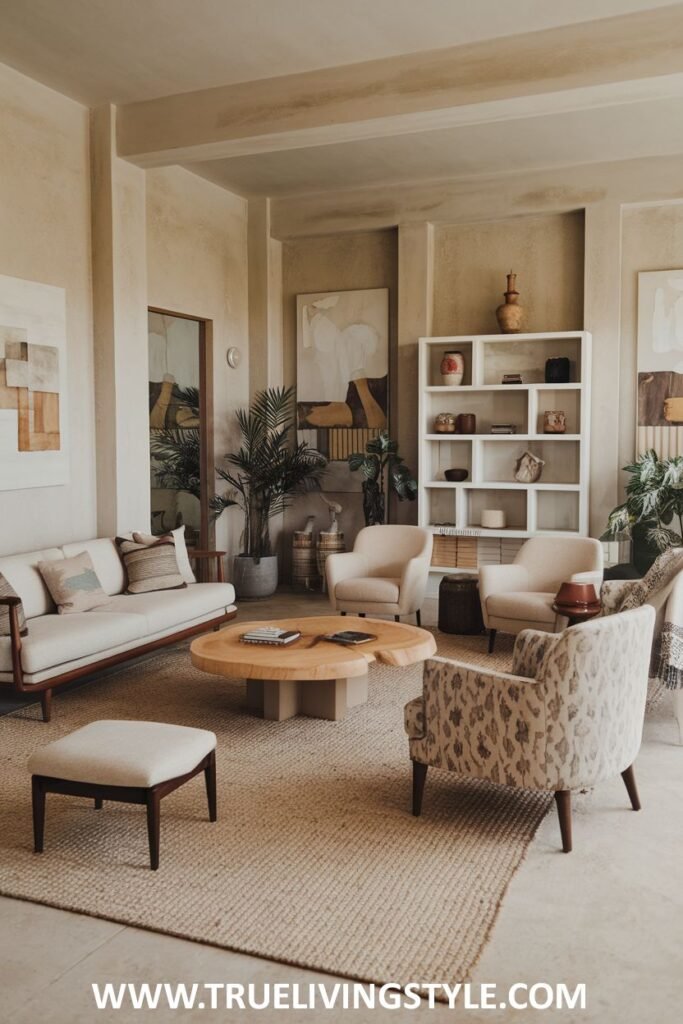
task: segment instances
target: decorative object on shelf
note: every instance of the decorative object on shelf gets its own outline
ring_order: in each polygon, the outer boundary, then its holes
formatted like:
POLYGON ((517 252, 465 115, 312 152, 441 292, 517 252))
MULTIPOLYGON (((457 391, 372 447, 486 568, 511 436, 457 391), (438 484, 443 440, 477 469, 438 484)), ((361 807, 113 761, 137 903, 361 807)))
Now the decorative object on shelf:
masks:
POLYGON ((569 358, 565 357, 547 358, 545 365, 545 382, 558 384, 570 382, 571 370, 571 366, 569 358))
POLYGON ((381 431, 377 437, 367 442, 364 453, 353 453, 348 460, 350 469, 354 472, 360 470, 362 474, 363 508, 366 525, 383 524, 387 521, 387 510, 386 494, 392 492, 397 495, 399 501, 416 499, 418 486, 409 468, 405 465, 402 457, 398 453, 398 443, 390 438, 386 431, 381 431))
POLYGON ((522 330, 524 315, 524 308, 518 304, 519 293, 516 289, 516 275, 511 271, 507 276, 507 288, 504 293, 505 302, 496 309, 496 315, 501 332, 505 334, 518 333, 522 330))
POLYGON ((440 371, 443 385, 452 386, 460 386, 464 377, 465 365, 464 354, 460 351, 447 351, 442 358, 440 366, 440 371))
POLYGON ((229 366, 234 369, 240 366, 242 356, 241 351, 237 346, 232 346, 228 348, 226 355, 226 360, 229 366))
POLYGON ((324 594, 326 591, 326 581, 325 564, 329 555, 345 551, 344 533, 337 531, 321 531, 319 535, 317 549, 317 567, 319 575, 322 581, 322 588, 324 594))
POLYGON ((328 468, 321 485, 325 492, 336 493, 360 489, 360 479, 349 472, 348 456, 387 427, 388 415, 389 319, 389 291, 385 288, 304 294, 297 296, 297 419, 298 438, 322 453, 328 461, 328 468))
POLYGON ((265 597, 275 592, 278 580, 277 555, 273 554, 269 529, 270 520, 288 507, 297 494, 319 488, 321 475, 326 463, 325 458, 305 442, 292 446, 291 441, 295 422, 294 388, 270 388, 256 393, 248 410, 238 409, 236 416, 241 434, 241 445, 238 451, 224 456, 228 468, 216 467, 217 475, 231 487, 224 495, 215 495, 210 504, 216 519, 225 509, 237 505, 244 513, 243 551, 233 559, 233 577, 239 597, 265 597))
POLYGON ((661 271, 639 272, 638 277, 637 378, 638 385, 636 455, 640 456, 652 448, 671 457, 683 454, 683 432, 679 428, 681 413, 680 404, 674 400, 682 394, 681 351, 683 344, 683 268, 661 271))
POLYGON ((435 433, 455 434, 457 429, 456 424, 456 416, 451 413, 438 413, 434 420, 433 429, 435 433))
POLYGON ((50 285, 0 275, 0 491, 68 484, 69 478, 66 360, 67 352, 65 289, 50 285))
POLYGON ((503 375, 501 383, 504 385, 514 385, 516 384, 521 385, 523 382, 521 374, 517 373, 507 373, 503 375))
POLYGON ((622 468, 631 476, 626 487, 626 500, 610 513, 606 532, 601 539, 632 536, 638 526, 645 541, 655 553, 683 545, 683 455, 660 460, 655 450, 650 449, 637 459, 635 463, 622 468))
POLYGON ((444 471, 445 479, 450 482, 461 482, 467 479, 469 472, 467 469, 461 468, 451 468, 444 471))
POLYGON ((549 410, 544 412, 543 417, 543 430, 544 434, 564 434, 566 431, 566 415, 564 411, 558 410, 549 410))
POLYGON ((492 423, 490 430, 490 434, 514 434, 518 431, 516 425, 507 423, 492 423))
MULTIPOLYGON (((320 586, 320 578, 317 566, 315 538, 312 529, 308 530, 308 522, 306 528, 302 531, 294 531, 292 545, 292 585, 295 590, 312 591, 318 590, 320 586)), ((309 522, 315 518, 309 517, 309 522)))
POLYGON ((340 504, 329 500, 321 493, 319 496, 324 503, 328 506, 330 517, 330 525, 328 529, 329 533, 339 532, 339 525, 337 517, 342 513, 344 507, 340 504))
POLYGON ((545 461, 541 459, 531 452, 527 450, 517 459, 514 473, 514 477, 518 482, 527 484, 537 482, 541 477, 545 461))
POLYGON ((458 415, 456 422, 456 432, 462 434, 471 435, 476 433, 476 415, 469 413, 462 413, 458 415))
POLYGON ((477 575, 463 574, 457 575, 447 575, 442 578, 439 587, 438 614, 438 627, 441 632, 462 635, 477 635, 482 633, 484 629, 478 586, 477 575))
POLYGON ((504 510, 494 509, 484 509, 481 514, 481 526, 485 529, 493 529, 500 530, 506 528, 506 515, 504 510))

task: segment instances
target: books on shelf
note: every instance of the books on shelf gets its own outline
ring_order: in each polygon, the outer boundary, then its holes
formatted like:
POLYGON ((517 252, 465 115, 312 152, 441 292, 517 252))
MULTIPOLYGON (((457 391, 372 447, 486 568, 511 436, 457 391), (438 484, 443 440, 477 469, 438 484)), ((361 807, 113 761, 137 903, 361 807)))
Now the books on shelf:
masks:
POLYGON ((500 564, 502 560, 501 553, 501 538, 483 538, 478 541, 477 550, 477 560, 478 566, 491 565, 496 565, 500 564))
POLYGON ((284 646, 295 641, 301 636, 301 632, 296 630, 285 630, 278 627, 257 627, 246 632, 240 636, 240 640, 245 643, 262 644, 278 646, 284 646))
POLYGON ((498 435, 501 434, 514 434, 518 431, 516 425, 508 423, 491 423, 490 433, 498 435))
POLYGON ((525 542, 524 539, 501 538, 501 564, 508 564, 513 562, 516 555, 525 542))

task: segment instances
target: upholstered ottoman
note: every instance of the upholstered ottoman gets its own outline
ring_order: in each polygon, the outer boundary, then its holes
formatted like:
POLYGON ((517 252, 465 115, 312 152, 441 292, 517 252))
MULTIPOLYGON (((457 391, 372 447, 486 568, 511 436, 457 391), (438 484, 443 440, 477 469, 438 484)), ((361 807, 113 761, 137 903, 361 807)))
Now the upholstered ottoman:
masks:
POLYGON ((101 809, 104 800, 146 805, 151 868, 155 871, 159 867, 160 800, 204 770, 210 821, 217 821, 216 796, 215 733, 205 730, 155 722, 102 720, 94 722, 45 746, 32 755, 28 765, 32 778, 34 845, 36 854, 43 852, 43 843, 46 796, 48 792, 94 798, 95 809, 101 809))

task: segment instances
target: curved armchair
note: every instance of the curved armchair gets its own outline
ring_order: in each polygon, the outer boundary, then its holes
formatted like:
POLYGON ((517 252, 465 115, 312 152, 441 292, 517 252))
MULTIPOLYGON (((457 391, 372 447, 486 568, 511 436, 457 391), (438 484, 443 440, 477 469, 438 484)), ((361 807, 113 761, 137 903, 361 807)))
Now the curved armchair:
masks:
POLYGON ((332 607, 344 614, 392 614, 397 620, 403 615, 415 614, 420 626, 420 610, 426 589, 432 549, 432 533, 419 527, 398 525, 374 525, 363 529, 358 533, 352 552, 332 554, 326 559, 325 568, 328 593, 332 607))
POLYGON ((571 851, 571 790, 591 786, 620 773, 624 780, 634 811, 640 808, 633 767, 641 742, 655 612, 649 605, 637 609, 590 621, 555 635, 532 630, 521 632, 516 641, 511 674, 438 658, 425 661, 422 695, 405 706, 405 725, 413 767, 413 813, 419 816, 428 766, 506 785, 552 791, 556 797, 564 852, 571 851))
POLYGON ((496 631, 516 634, 527 628, 555 632, 556 615, 551 606, 561 584, 566 581, 593 583, 599 593, 603 572, 603 554, 601 544, 596 539, 581 537, 533 537, 524 544, 511 564, 482 566, 479 573, 479 589, 484 625, 489 631, 489 654, 494 650, 496 631))

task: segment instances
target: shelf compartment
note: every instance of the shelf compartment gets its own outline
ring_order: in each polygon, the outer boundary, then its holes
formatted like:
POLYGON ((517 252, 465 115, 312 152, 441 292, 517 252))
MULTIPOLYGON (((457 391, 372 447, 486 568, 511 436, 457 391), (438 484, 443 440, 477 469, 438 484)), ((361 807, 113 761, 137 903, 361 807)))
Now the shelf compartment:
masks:
POLYGON ((474 348, 472 340, 461 340, 454 342, 445 339, 427 347, 426 359, 427 357, 426 380, 429 385, 442 385, 442 379, 440 369, 441 360, 447 351, 459 351, 463 354, 465 363, 463 385, 467 386, 473 384, 473 354, 474 348))
POLYGON ((466 490, 466 513, 468 528, 481 530, 482 536, 487 536, 493 533, 503 535, 509 531, 518 532, 527 530, 527 493, 525 489, 514 490, 510 489, 480 488, 474 486, 466 490), (481 528, 481 514, 486 509, 499 509, 504 511, 506 515, 506 527, 502 530, 491 531, 481 528))
MULTIPOLYGON (((474 414, 476 418, 476 435, 489 434, 492 423, 509 422, 516 426, 518 433, 525 434, 529 431, 528 418, 528 389, 500 390, 492 391, 480 390, 454 389, 443 392, 432 392, 427 394, 424 406, 425 421, 422 425, 423 431, 429 435, 433 434, 435 416, 440 413, 463 414, 474 414)), ((459 435, 442 435, 448 439, 459 435)))
POLYGON ((454 528, 456 524, 456 488, 427 488, 426 493, 426 510, 429 523, 436 527, 440 526, 454 528))
POLYGON ((520 373, 524 384, 545 383, 545 362, 551 358, 565 357, 570 359, 570 382, 579 383, 581 379, 581 339, 578 334, 573 338, 541 338, 531 341, 511 338, 503 340, 482 340, 482 372, 481 383, 488 385, 500 384, 504 374, 520 373))
POLYGON ((444 471, 451 468, 460 468, 467 469, 468 473, 467 481, 472 479, 472 443, 468 440, 458 440, 458 435, 438 435, 444 440, 429 443, 427 455, 426 483, 445 482, 444 471))
POLYGON ((536 528, 539 533, 545 532, 578 533, 580 520, 580 496, 578 492, 558 490, 544 490, 535 492, 536 508, 536 528))
POLYGON ((535 396, 535 428, 537 433, 546 436, 554 436, 549 434, 544 434, 543 425, 544 412, 562 410, 566 416, 566 434, 579 434, 581 429, 581 388, 566 388, 560 389, 545 388, 536 390, 535 396))
MULTIPOLYGON (((580 445, 578 441, 570 441, 561 445, 555 444, 554 440, 518 439, 496 437, 495 442, 488 438, 481 442, 482 459, 481 464, 483 481, 494 484, 503 483, 521 486, 513 477, 517 460, 527 451, 542 459, 545 463, 538 485, 571 484, 578 485, 580 481, 580 445)), ((556 438, 563 435, 544 435, 544 438, 556 438)))

